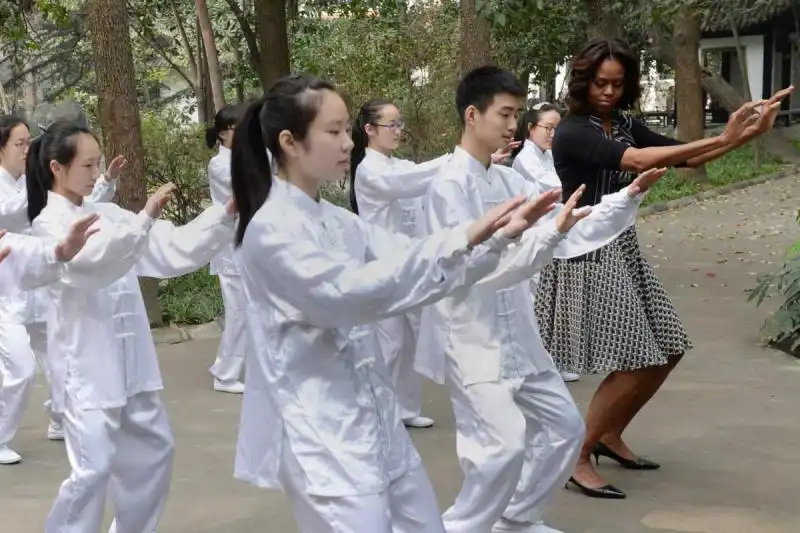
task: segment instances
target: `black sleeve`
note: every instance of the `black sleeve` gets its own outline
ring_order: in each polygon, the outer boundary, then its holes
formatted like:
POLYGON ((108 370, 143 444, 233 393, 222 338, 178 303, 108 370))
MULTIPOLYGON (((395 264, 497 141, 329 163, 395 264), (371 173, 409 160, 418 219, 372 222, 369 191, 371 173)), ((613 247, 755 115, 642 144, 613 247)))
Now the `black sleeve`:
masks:
POLYGON ((651 130, 639 120, 632 119, 631 124, 631 134, 635 141, 638 148, 657 147, 676 146, 685 144, 678 140, 667 136, 662 135, 651 130))
POLYGON ((556 130, 552 148, 554 159, 579 161, 581 165, 590 166, 599 169, 621 170, 621 163, 624 152, 628 149, 626 145, 607 138, 594 129, 590 123, 581 121, 570 121, 564 120, 556 130))

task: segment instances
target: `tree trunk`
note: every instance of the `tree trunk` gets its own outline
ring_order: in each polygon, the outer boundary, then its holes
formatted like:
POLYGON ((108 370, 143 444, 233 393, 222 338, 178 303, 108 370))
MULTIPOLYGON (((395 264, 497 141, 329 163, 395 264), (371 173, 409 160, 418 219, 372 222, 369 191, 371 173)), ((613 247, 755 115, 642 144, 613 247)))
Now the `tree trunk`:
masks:
POLYGON ((460 16, 459 70, 461 76, 475 68, 493 63, 491 49, 491 30, 489 21, 478 13, 476 6, 476 0, 461 0, 459 6, 460 16))
POLYGON ((197 15, 197 19, 199 23, 206 54, 207 62, 215 113, 221 110, 225 105, 225 98, 221 71, 214 37, 208 10, 207 5, 205 0, 195 0, 197 15))
POLYGON ((208 68, 208 63, 202 38, 200 29, 199 20, 196 19, 197 39, 197 51, 198 91, 197 95, 198 103, 198 119, 201 124, 207 124, 213 121, 215 117, 213 99, 210 83, 208 68))
MULTIPOLYGON (((98 97, 98 108, 106 159, 110 161, 118 154, 124 155, 128 161, 124 178, 120 180, 118 187, 118 201, 121 206, 136 213, 144 207, 147 197, 147 190, 144 169, 144 155, 133 59, 129 34, 129 22, 125 0, 88 0, 88 19, 95 65, 98 97)), ((156 280, 142 280, 142 290, 151 324, 161 324, 161 312, 157 297, 158 286, 156 280)))
POLYGON ((596 38, 622 38, 624 30, 620 20, 615 15, 610 5, 604 0, 584 0, 587 17, 589 21, 587 28, 587 41, 596 38))
MULTIPOLYGON (((702 70, 702 87, 715 101, 729 112, 733 112, 747 102, 723 77, 704 70, 702 70)), ((772 154, 785 162, 800 163, 800 151, 778 133, 773 130, 768 132, 761 137, 762 146, 772 154)), ((648 32, 651 38, 653 55, 658 61, 675 69, 677 64, 674 49, 672 45, 670 36, 654 25, 651 25, 648 32)))
MULTIPOLYGON (((699 49, 701 33, 699 22, 693 11, 689 9, 679 11, 674 21, 675 71, 675 96, 677 104, 677 129, 678 137, 681 141, 688 142, 703 139, 705 134, 705 115, 703 102, 702 73, 699 61, 699 49)), ((685 178, 703 182, 709 181, 704 165, 695 169, 687 168, 680 171, 685 178)))
POLYGON ((259 37, 261 79, 264 91, 267 91, 276 81, 290 72, 290 67, 285 0, 256 0, 255 7, 258 37, 259 37))
MULTIPOLYGON (((745 54, 745 48, 742 43, 739 34, 736 24, 731 23, 731 29, 736 46, 736 52, 739 64, 740 70, 742 74, 744 89, 744 96, 746 100, 750 101, 754 98, 750 90, 750 81, 745 54)), ((756 169, 760 168, 760 153, 759 140, 757 137, 754 141, 754 161, 756 169)))

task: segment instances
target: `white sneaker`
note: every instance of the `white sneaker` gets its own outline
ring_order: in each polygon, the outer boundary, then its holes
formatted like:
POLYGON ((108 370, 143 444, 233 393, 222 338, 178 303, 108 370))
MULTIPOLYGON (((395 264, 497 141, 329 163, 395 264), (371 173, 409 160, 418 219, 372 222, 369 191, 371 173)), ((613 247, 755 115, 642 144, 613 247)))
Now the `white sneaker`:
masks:
POLYGON ((580 380, 580 378, 579 374, 570 372, 561 372, 561 376, 564 382, 576 382, 580 380))
POLYGON ((491 533, 564 533, 548 526, 541 520, 534 523, 528 522, 518 522, 509 520, 505 518, 501 518, 492 527, 491 533))
POLYGON ((11 465, 19 463, 21 460, 21 456, 16 452, 11 449, 6 445, 2 445, 0 448, 0 465, 11 465))
POLYGON ((65 440, 63 428, 61 424, 51 419, 47 432, 47 438, 52 441, 61 441, 65 440))
POLYGON ((219 380, 215 379, 214 381, 213 388, 215 391, 228 393, 235 394, 243 394, 245 387, 241 381, 223 382, 219 380))
POLYGON ((434 425, 434 420, 430 418, 422 416, 418 416, 403 420, 403 422, 406 427, 419 428, 428 428, 434 425))
POLYGON ((529 533, 563 533, 563 532, 554 528, 548 526, 542 521, 538 521, 529 529, 529 533))

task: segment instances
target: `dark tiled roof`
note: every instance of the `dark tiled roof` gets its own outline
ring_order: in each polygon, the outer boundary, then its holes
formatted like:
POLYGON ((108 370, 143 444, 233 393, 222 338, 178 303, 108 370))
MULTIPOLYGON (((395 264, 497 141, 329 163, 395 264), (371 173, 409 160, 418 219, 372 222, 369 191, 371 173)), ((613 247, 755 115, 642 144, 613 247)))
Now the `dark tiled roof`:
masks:
POLYGON ((789 10, 791 6, 792 0, 707 0, 703 10, 706 15, 703 25, 703 31, 725 31, 731 28, 731 12, 734 11, 733 20, 739 30, 767 21, 773 17, 789 10))

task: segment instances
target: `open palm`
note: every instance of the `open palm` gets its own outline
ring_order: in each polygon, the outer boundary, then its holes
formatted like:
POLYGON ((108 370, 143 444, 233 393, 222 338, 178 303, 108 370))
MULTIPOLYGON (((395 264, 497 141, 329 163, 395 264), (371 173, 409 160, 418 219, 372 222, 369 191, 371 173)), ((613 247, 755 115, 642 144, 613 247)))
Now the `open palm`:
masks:
POLYGON ((99 231, 99 228, 91 228, 99 219, 98 214, 91 214, 83 217, 72 223, 66 236, 56 247, 56 256, 59 261, 68 261, 75 257, 83 248, 90 237, 99 231))

